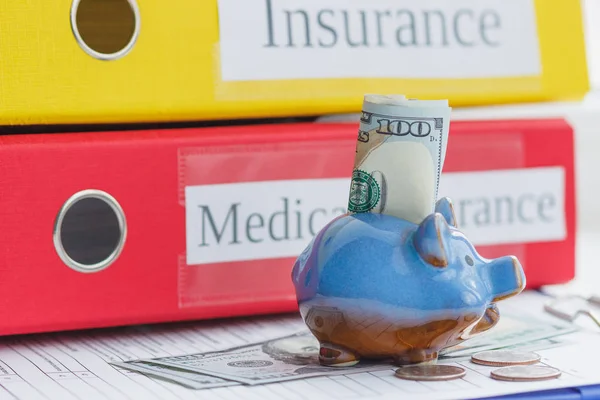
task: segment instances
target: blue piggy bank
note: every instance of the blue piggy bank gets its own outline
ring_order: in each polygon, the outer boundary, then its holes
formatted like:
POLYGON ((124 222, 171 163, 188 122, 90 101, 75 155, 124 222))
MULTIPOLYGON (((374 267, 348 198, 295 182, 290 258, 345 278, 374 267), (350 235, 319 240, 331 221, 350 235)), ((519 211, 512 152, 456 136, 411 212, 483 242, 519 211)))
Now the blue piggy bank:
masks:
POLYGON ((362 358, 373 359, 393 359, 398 365, 435 361, 440 350, 457 344, 492 327, 498 322, 499 314, 495 302, 516 295, 524 289, 526 282, 523 268, 515 256, 508 256, 490 260, 480 256, 471 243, 456 227, 456 220, 451 201, 447 198, 441 198, 436 205, 435 211, 418 225, 390 215, 367 213, 340 216, 326 225, 296 260, 291 273, 301 315, 310 330, 320 343, 319 360, 322 365, 337 366, 352 366, 362 358))

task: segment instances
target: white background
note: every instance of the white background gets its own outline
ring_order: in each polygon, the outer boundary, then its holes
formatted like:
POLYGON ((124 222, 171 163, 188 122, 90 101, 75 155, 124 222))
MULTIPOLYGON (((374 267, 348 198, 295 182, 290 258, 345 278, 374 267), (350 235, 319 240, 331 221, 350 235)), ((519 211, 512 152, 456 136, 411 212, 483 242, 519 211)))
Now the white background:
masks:
POLYGON ((591 83, 593 88, 600 89, 600 0, 583 0, 584 18, 587 49, 588 63, 591 83))

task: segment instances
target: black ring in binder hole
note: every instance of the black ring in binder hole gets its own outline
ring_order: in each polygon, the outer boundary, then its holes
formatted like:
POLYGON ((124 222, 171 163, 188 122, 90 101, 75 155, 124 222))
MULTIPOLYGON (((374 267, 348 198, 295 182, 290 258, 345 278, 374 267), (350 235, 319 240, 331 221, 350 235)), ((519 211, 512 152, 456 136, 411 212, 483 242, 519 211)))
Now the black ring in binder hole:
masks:
POLYGON ((95 189, 87 189, 74 194, 66 201, 58 212, 55 222, 52 237, 57 254, 65 265, 77 271, 86 273, 97 272, 106 268, 116 261, 124 248, 127 234, 127 225, 124 212, 117 200, 108 193, 95 189))
POLYGON ((90 266, 101 263, 110 257, 115 251, 119 245, 122 233, 119 224, 118 218, 113 208, 102 199, 90 197, 81 199, 75 203, 65 212, 60 229, 60 239, 64 250, 68 257, 79 264, 90 266))
POLYGON ((139 34, 140 18, 139 10, 135 0, 73 0, 71 11, 71 27, 76 40, 82 49, 95 58, 106 60, 110 60, 122 57, 129 52, 135 43, 139 34))

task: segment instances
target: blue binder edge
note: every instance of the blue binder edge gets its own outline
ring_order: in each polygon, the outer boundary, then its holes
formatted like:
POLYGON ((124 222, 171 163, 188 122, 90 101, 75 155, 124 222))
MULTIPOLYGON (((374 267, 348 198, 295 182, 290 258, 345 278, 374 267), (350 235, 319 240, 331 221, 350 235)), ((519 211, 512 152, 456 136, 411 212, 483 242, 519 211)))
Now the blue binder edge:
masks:
POLYGON ((588 386, 574 387, 531 392, 527 392, 509 395, 482 398, 482 400, 509 400, 524 399, 531 400, 535 399, 554 400, 589 400, 600 399, 600 385, 590 385, 588 386))

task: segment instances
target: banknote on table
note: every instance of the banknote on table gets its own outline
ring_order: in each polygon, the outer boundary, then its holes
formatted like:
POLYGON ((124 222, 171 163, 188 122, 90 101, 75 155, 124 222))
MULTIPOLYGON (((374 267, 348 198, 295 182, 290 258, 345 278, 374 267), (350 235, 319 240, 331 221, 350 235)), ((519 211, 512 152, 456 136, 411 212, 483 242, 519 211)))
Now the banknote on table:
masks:
POLYGON ((207 354, 197 354, 158 358, 147 360, 153 363, 213 376, 250 385, 254 385, 292 380, 310 377, 338 375, 382 370, 391 368, 391 364, 381 363, 371 364, 362 362, 357 365, 349 367, 331 367, 321 366, 318 362, 319 343, 309 331, 287 336, 265 342, 207 354))
POLYGON ((123 368, 141 373, 149 376, 166 380, 193 389, 207 389, 221 387, 241 385, 240 383, 198 373, 154 363, 147 361, 137 360, 139 361, 121 362, 114 362, 113 365, 123 368))
POLYGON ((371 212, 392 215, 419 224, 425 217, 433 212, 437 198, 439 183, 447 148, 451 109, 446 100, 423 101, 407 99, 403 96, 366 95, 364 99, 357 142, 355 160, 349 195, 348 212, 353 213, 371 212))
POLYGON ((576 331, 577 329, 572 324, 555 323, 539 320, 530 315, 521 315, 515 312, 509 314, 505 313, 500 319, 497 325, 492 329, 468 340, 459 345, 445 349, 440 352, 440 360, 446 361, 464 359, 470 358, 470 356, 480 351, 511 348, 523 348, 531 346, 540 346, 546 344, 551 347, 557 342, 547 340, 576 331))

